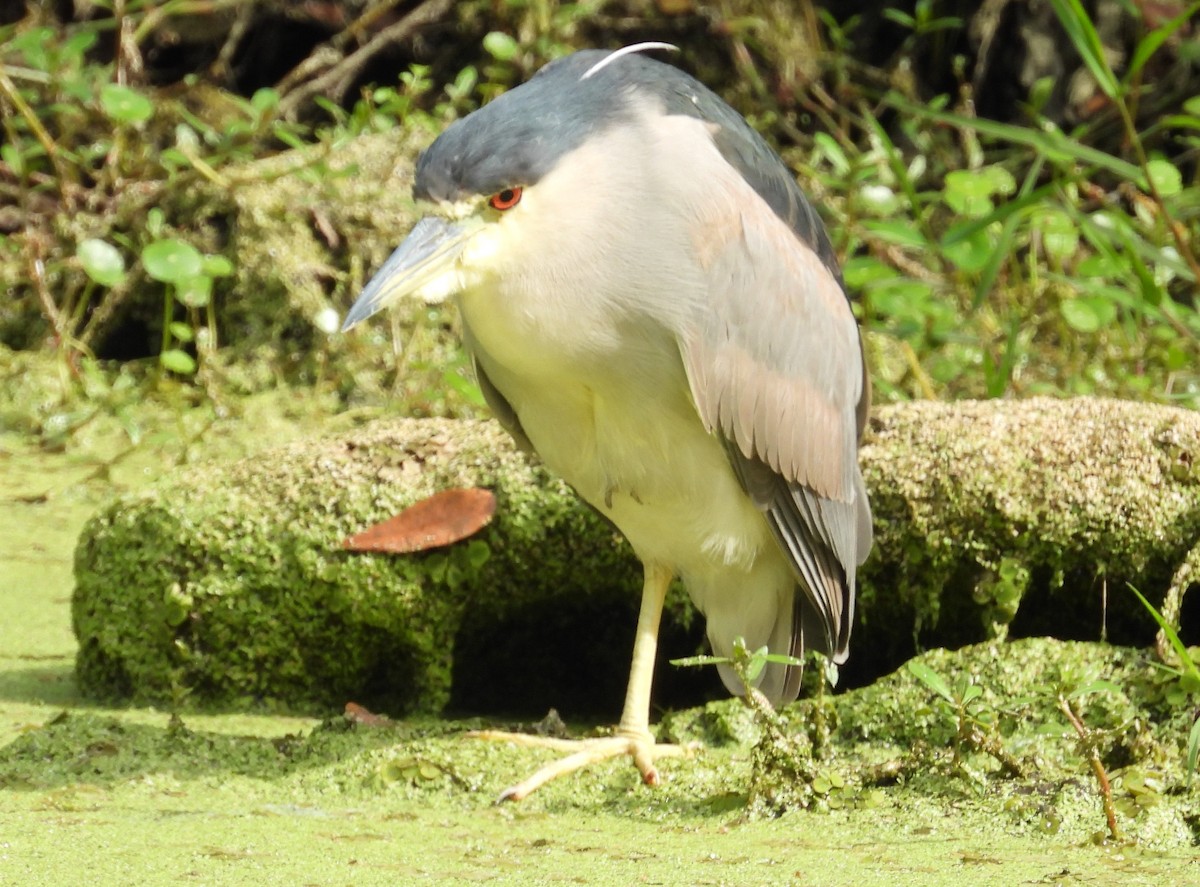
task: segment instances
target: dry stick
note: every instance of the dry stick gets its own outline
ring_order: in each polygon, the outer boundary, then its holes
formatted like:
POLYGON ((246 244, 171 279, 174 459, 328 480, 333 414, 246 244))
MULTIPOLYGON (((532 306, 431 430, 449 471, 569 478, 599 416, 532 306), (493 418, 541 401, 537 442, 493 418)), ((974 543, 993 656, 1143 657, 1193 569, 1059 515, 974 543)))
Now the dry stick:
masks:
POLYGON ((389 13, 404 0, 381 0, 364 11, 360 16, 348 23, 346 27, 332 38, 331 42, 340 49, 345 43, 357 39, 373 30, 380 19, 389 13))
POLYGON ((1117 823, 1115 808, 1113 803, 1110 783, 1105 769, 1096 750, 1091 733, 1071 707, 1067 699, 1061 693, 1058 697, 1058 705, 1080 738, 1080 745, 1086 754, 1099 786, 1110 836, 1115 841, 1122 840, 1117 823))
POLYGON ((452 9, 454 0, 427 0, 399 21, 378 33, 366 44, 334 65, 325 73, 287 93, 280 102, 279 112, 282 117, 290 117, 301 103, 317 93, 328 94, 333 100, 339 100, 353 78, 376 54, 405 39, 422 26, 433 23, 452 9))
POLYGON ((34 288, 39 298, 45 315, 51 323, 60 346, 65 345, 70 334, 65 318, 53 298, 46 283, 45 276, 45 268, 43 260, 36 250, 31 250, 27 256, 29 280, 34 284, 34 288))

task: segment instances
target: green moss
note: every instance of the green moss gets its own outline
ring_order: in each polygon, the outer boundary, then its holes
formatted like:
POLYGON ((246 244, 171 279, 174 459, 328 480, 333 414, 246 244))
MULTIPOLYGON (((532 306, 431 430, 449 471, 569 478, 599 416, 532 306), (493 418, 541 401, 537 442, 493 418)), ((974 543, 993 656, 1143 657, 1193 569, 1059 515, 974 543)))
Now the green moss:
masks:
MULTIPOLYGON (((198 466, 115 502, 88 525, 79 544, 74 609, 80 683, 89 694, 224 705, 249 699, 305 707, 359 699, 394 711, 439 710, 450 697, 453 669, 460 687, 480 673, 495 687, 495 662, 476 662, 482 651, 508 646, 503 672, 542 706, 562 703, 552 697, 554 669, 575 663, 612 677, 589 676, 591 690, 619 699, 641 571, 625 544, 560 482, 520 455, 494 423, 385 421, 339 437, 295 445, 228 466, 198 466), (494 523, 469 544, 414 557, 368 556, 343 552, 340 540, 441 489, 460 486, 494 488, 500 504, 494 523)), ((861 457, 875 509, 877 546, 864 571, 850 680, 857 684, 897 666, 921 644, 954 646, 1006 633, 1098 637, 1103 618, 1117 641, 1148 643, 1153 624, 1122 584, 1130 580, 1158 601, 1200 533, 1200 483, 1171 469, 1200 445, 1200 420, 1190 412, 1117 401, 1038 401, 907 405, 881 408, 861 457)), ((692 619, 685 597, 675 592, 670 624, 692 619)))
POLYGON ((639 587, 637 565, 609 529, 566 488, 515 452, 504 433, 491 423, 414 420, 378 424, 342 437, 290 447, 222 469, 199 467, 119 500, 87 525, 77 551, 73 619, 80 646, 77 675, 85 692, 147 700, 223 704, 244 700, 322 707, 354 698, 395 711, 436 710, 447 702, 455 638, 467 610, 482 610, 495 620, 562 592, 586 563, 587 574, 604 577, 578 590, 585 597, 631 599, 639 587), (498 500, 497 519, 470 544, 410 558, 342 551, 340 540, 442 489, 465 486, 493 488, 498 500), (471 557, 472 546, 486 546, 487 558, 471 557))
POLYGON ((985 753, 967 753, 960 768, 949 766, 948 726, 934 710, 932 693, 904 669, 877 685, 828 699, 834 730, 820 754, 808 752, 813 702, 791 706, 766 721, 735 699, 672 715, 668 720, 691 740, 715 730, 707 747, 691 757, 664 761, 664 785, 648 791, 626 760, 606 763, 547 785, 519 806, 492 807, 499 790, 556 755, 462 737, 480 723, 421 719, 369 726, 337 718, 284 734, 217 731, 212 717, 179 720, 162 715, 75 712, 59 716, 0 749, 0 787, 42 797, 42 810, 77 802, 81 789, 127 798, 125 803, 104 808, 124 819, 133 797, 156 798, 159 806, 182 793, 207 810, 229 811, 234 797, 198 798, 235 784, 237 803, 333 811, 367 806, 380 829, 428 811, 455 827, 404 839, 407 853, 428 842, 446 852, 465 822, 498 815, 497 825, 544 821, 550 813, 556 833, 584 820, 606 837, 619 821, 668 825, 672 834, 736 826, 751 844, 763 833, 745 823, 744 812, 782 816, 786 834, 866 834, 878 846, 899 848, 936 832, 939 844, 982 852, 987 845, 1010 865, 1009 853, 1060 853, 1090 844, 1105 825, 1096 786, 1073 735, 1056 714, 1056 693, 1103 678, 1113 685, 1080 698, 1083 718, 1095 734, 1112 783, 1122 830, 1134 844, 1119 849, 1132 858, 1143 851, 1192 853, 1199 837, 1194 812, 1200 800, 1200 784, 1185 789, 1180 759, 1184 731, 1146 689, 1151 667, 1144 653, 1102 645, 1030 640, 928 653, 920 660, 953 682, 966 673, 979 683, 1000 719, 1002 742, 1027 765, 1020 777, 1005 775, 985 753))
POLYGON ((1037 398, 1023 401, 921 402, 880 407, 873 417, 861 460, 875 515, 876 549, 864 568, 860 598, 861 621, 850 666, 851 680, 890 670, 923 646, 955 646, 1013 632, 1018 636, 1046 634, 1075 639, 1109 637, 1123 643, 1145 643, 1153 635, 1153 624, 1124 585, 1131 581, 1157 603, 1200 536, 1200 483, 1192 472, 1179 470, 1200 455, 1200 417, 1189 411, 1155 405, 1091 398, 1060 400, 1037 398))
POLYGON ((915 660, 940 675, 950 687, 972 685, 980 691, 971 709, 978 723, 986 726, 987 741, 958 748, 956 717, 929 688, 905 668, 867 687, 830 698, 803 701, 776 713, 731 699, 667 717, 662 727, 669 737, 703 741, 710 747, 729 747, 730 724, 736 724, 741 743, 752 745, 745 792, 747 816, 775 816, 798 810, 831 811, 912 805, 913 811, 935 797, 958 806, 991 806, 1005 830, 1068 835, 1072 840, 1090 840, 1105 829, 1098 788, 1075 733, 1059 711, 1059 695, 1073 699, 1111 781, 1122 833, 1146 846, 1183 846, 1200 840, 1193 811, 1200 787, 1187 787, 1183 756, 1192 709, 1163 697, 1161 673, 1148 652, 1100 644, 1030 639, 1012 642, 994 641, 953 651, 931 651, 915 660), (832 722, 831 736, 816 749, 809 738, 822 719, 832 722))

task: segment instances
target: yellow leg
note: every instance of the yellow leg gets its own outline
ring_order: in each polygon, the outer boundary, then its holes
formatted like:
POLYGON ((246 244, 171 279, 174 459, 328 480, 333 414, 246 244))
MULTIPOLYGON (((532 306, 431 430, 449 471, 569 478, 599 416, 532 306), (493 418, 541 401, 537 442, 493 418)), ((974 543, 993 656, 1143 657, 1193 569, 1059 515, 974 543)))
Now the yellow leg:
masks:
POLYGON ((583 740, 566 740, 497 731, 476 731, 468 734, 477 738, 512 742, 519 745, 567 750, 573 753, 540 769, 530 777, 502 792, 499 800, 521 800, 546 782, 602 760, 623 755, 631 756, 646 785, 658 785, 660 778, 654 763, 654 758, 683 755, 687 750, 675 745, 656 745, 649 728, 649 711, 659 625, 665 597, 673 576, 669 570, 653 565, 646 565, 643 591, 627 691, 621 719, 614 736, 583 740))

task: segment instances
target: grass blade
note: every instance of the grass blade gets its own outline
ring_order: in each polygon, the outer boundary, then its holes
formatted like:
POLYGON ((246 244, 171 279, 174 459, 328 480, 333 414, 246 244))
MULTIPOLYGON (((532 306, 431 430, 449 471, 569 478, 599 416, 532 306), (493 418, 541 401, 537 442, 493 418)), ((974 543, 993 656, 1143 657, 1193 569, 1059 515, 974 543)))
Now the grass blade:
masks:
POLYGON ((1115 102, 1121 99, 1123 87, 1118 81, 1106 59, 1104 46, 1091 20, 1084 9, 1080 0, 1050 0, 1055 12, 1068 36, 1100 87, 1109 98, 1115 102))
POLYGON ((1129 585, 1130 589, 1146 608, 1162 630, 1181 661, 1183 673, 1192 675, 1200 681, 1200 669, 1192 659, 1188 650, 1174 629, 1154 606, 1133 586, 1129 585))
POLYGON ((1123 82, 1126 86, 1132 82, 1149 60, 1176 31, 1200 12, 1200 2, 1196 2, 1176 17, 1151 32, 1138 43, 1123 78, 1123 82))
POLYGON ((908 101, 895 92, 888 94, 884 99, 887 104, 898 111, 935 122, 972 129, 981 134, 1004 141, 1025 146, 1055 163, 1076 162, 1107 171, 1121 179, 1129 181, 1144 191, 1150 189, 1143 171, 1139 166, 1073 140, 1057 129, 1046 130, 1025 128, 990 120, 930 109, 908 101))

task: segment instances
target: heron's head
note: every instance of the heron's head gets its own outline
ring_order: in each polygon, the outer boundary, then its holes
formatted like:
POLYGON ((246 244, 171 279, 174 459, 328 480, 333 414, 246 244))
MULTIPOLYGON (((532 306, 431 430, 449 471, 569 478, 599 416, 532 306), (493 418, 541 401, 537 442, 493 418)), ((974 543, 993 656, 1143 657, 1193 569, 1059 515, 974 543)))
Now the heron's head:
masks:
MULTIPOLYGON (((619 136, 645 120, 648 94, 681 98, 700 85, 675 68, 631 53, 644 49, 669 48, 666 44, 640 44, 613 53, 589 49, 548 64, 529 80, 447 128, 420 157, 415 173, 414 198, 432 204, 433 211, 419 222, 365 288, 344 321, 344 331, 407 295, 437 303, 504 273, 515 262, 535 255, 552 256, 562 245, 563 226, 577 223, 622 194, 649 200, 629 183, 633 168, 641 166, 639 140, 619 136), (625 190, 610 188, 619 177, 625 190)), ((604 232, 593 227, 596 238, 604 232)))

